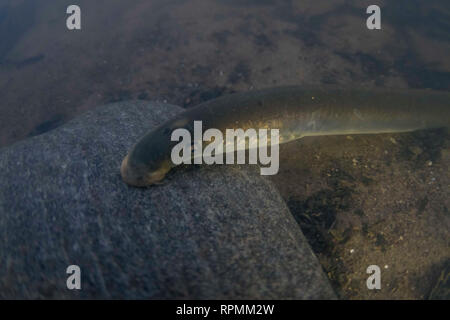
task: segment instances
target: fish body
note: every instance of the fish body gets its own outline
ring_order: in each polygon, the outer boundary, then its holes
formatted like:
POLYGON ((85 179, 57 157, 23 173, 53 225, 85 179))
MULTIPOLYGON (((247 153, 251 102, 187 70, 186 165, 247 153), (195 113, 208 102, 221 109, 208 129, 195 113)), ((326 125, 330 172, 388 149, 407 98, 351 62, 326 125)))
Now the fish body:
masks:
POLYGON ((439 92, 428 90, 385 90, 329 88, 331 87, 313 88, 292 86, 272 88, 228 95, 206 102, 185 111, 146 134, 132 149, 122 162, 121 173, 125 183, 136 186, 147 186, 162 180, 167 172, 174 166, 171 160, 171 150, 177 142, 171 141, 171 134, 175 129, 184 128, 193 134, 194 121, 202 121, 203 130, 211 128, 219 129, 225 136, 226 129, 279 129, 279 143, 286 143, 306 136, 391 133, 412 131, 431 128, 448 127, 450 123, 450 94, 446 92, 439 92))

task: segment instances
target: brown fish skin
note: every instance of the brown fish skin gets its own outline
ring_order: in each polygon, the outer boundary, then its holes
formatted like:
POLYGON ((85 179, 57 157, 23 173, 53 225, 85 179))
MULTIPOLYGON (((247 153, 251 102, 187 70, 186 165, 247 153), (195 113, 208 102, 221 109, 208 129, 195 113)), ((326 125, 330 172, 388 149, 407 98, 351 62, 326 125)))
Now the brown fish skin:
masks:
POLYGON ((172 149, 178 142, 171 142, 171 133, 178 128, 185 128, 193 135, 193 121, 202 121, 204 131, 210 128, 219 129, 225 137, 225 129, 267 128, 280 130, 280 143, 285 143, 306 136, 352 134, 367 134, 405 132, 431 128, 448 127, 450 123, 450 93, 427 90, 411 90, 347 89, 331 87, 304 87, 293 86, 272 88, 228 95, 203 103, 182 113, 146 134, 132 149, 122 162, 121 173, 123 180, 130 185, 142 187, 152 185, 162 180, 167 172, 175 166, 170 159, 172 149))

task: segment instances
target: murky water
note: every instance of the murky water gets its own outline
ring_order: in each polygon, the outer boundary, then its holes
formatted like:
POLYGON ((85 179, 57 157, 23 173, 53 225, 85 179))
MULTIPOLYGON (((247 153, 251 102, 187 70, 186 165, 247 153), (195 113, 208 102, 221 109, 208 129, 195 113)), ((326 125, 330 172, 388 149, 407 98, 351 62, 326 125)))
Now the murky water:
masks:
MULTIPOLYGON (((347 86, 413 88, 427 88, 450 91, 450 2, 443 0, 380 1, 382 30, 366 29, 366 8, 372 1, 217 0, 213 1, 181 0, 80 1, 82 30, 69 31, 66 27, 66 8, 72 1, 24 0, 0 0, 0 147, 51 130, 84 111, 105 103, 131 99, 161 100, 188 108, 198 103, 227 93, 277 85, 328 84, 347 86)), ((282 148, 282 170, 274 180, 309 239, 340 295, 346 298, 427 298, 450 257, 448 248, 449 150, 447 132, 440 132, 352 138, 340 137, 310 139, 282 148), (390 266, 389 288, 376 294, 364 290, 365 265, 370 260, 390 266), (415 256, 401 255, 405 250, 420 252, 415 256), (355 255, 347 253, 357 248, 361 250, 355 255), (305 211, 316 219, 304 218, 305 211), (433 184, 427 183, 433 177, 433 184)))

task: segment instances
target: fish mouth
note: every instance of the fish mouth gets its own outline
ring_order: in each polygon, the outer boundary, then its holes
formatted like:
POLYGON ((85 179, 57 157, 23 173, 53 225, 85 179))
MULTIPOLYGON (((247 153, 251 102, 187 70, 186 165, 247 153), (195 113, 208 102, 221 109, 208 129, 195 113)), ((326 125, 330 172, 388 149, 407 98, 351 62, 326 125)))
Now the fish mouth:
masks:
POLYGON ((159 169, 155 171, 150 172, 142 170, 137 170, 129 166, 128 161, 128 155, 123 159, 120 170, 123 181, 132 186, 139 187, 146 187, 151 185, 158 184, 162 180, 163 180, 168 170, 164 168, 159 169))

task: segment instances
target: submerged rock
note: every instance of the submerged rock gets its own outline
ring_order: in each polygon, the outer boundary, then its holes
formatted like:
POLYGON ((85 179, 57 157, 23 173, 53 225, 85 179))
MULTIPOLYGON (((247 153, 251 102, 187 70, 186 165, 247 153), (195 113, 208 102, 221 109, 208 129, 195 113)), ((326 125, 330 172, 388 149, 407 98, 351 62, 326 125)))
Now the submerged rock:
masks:
POLYGON ((293 298, 297 299, 320 298, 334 298, 334 294, 325 275, 296 223, 274 186, 260 175, 258 168, 231 166, 205 166, 175 170, 163 185, 144 189, 132 188, 122 182, 119 171, 121 161, 134 142, 150 128, 154 127, 183 109, 165 104, 132 101, 107 105, 87 113, 52 131, 20 142, 0 150, 0 298, 7 298, 233 298, 293 298), (81 267, 81 290, 68 290, 66 269, 70 264, 81 267))

